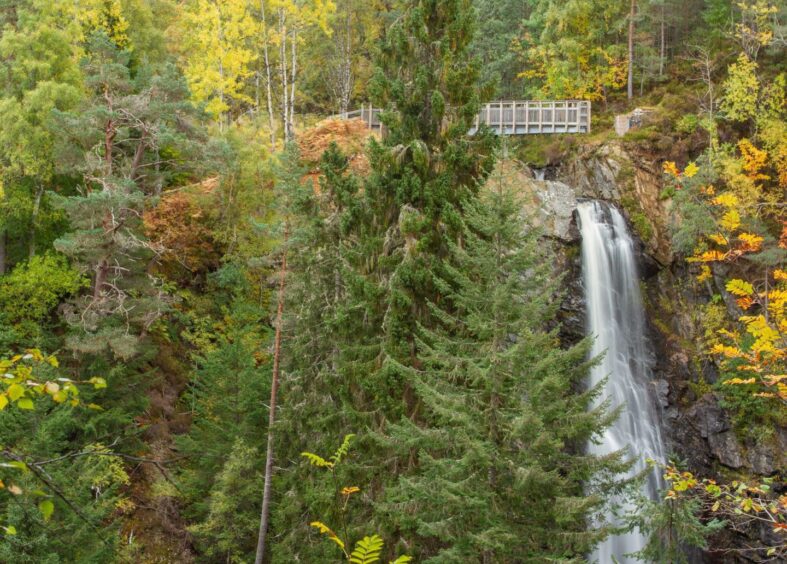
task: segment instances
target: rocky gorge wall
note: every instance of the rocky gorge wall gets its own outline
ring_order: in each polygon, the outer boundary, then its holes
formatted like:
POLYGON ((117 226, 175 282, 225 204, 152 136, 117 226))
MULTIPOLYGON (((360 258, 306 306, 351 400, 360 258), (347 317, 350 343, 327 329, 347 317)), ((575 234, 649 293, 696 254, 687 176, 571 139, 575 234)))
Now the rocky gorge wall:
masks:
MULTIPOLYGON (((752 475, 769 476, 786 469, 787 429, 776 429, 767 437, 744 436, 734 428, 732 414, 725 409, 720 395, 712 387, 719 374, 713 361, 702 354, 705 329, 701 314, 710 297, 707 289, 696 284, 682 257, 672 254, 670 242, 671 199, 662 197, 662 176, 660 163, 637 154, 619 141, 608 141, 598 146, 582 148, 545 170, 532 170, 514 159, 502 159, 495 174, 521 189, 531 221, 542 228, 558 251, 558 268, 565 276, 567 293, 561 307, 562 337, 567 344, 581 339, 585 332, 585 306, 583 297, 576 206, 583 199, 598 199, 614 203, 623 211, 639 244, 639 261, 653 353, 653 389, 660 407, 667 450, 686 462, 689 470, 700 476, 726 480, 752 475)), ((716 550, 701 556, 700 562, 757 562, 744 552, 735 554, 720 551, 746 545, 751 536, 768 535, 768 530, 755 528, 746 531, 721 533, 712 543, 716 550)), ((713 293, 725 294, 723 279, 714 280, 713 293)))

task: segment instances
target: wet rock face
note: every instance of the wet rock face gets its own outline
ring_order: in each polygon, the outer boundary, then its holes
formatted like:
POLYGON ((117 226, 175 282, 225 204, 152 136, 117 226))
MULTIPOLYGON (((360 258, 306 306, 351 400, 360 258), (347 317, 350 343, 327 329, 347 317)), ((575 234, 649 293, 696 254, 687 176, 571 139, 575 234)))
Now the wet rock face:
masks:
MULTIPOLYGON (((732 430, 728 415, 720 406, 718 396, 712 393, 708 393, 698 400, 686 411, 682 421, 698 433, 707 445, 697 444, 696 436, 692 442, 694 447, 700 451, 707 451, 724 466, 735 469, 741 468, 745 463, 741 446, 732 430)), ((711 461, 703 460, 704 465, 711 461)))
MULTIPOLYGON (((686 461, 689 470, 699 476, 720 478, 727 472, 772 476, 787 469, 787 429, 775 429, 775 435, 762 444, 738 435, 720 397, 712 386, 718 379, 718 367, 701 354, 705 328, 700 313, 709 298, 690 281, 692 276, 683 260, 672 260, 668 226, 669 202, 661 199, 661 174, 657 163, 638 160, 620 144, 612 142, 600 147, 584 149, 549 173, 537 178, 520 163, 508 163, 514 170, 505 172, 507 178, 513 178, 522 191, 528 204, 525 214, 544 231, 557 250, 556 272, 564 277, 562 286, 564 293, 559 314, 561 340, 567 347, 585 338, 586 306, 581 276, 581 242, 575 213, 578 202, 586 198, 610 201, 624 211, 638 245, 638 258, 653 353, 653 383, 656 400, 661 409, 667 451, 686 461), (636 217, 638 213, 647 218, 651 229, 644 236, 636 217)), ((740 548, 764 533, 755 526, 751 531, 722 533, 712 541, 718 547, 740 548)), ((744 560, 715 557, 698 551, 692 562, 736 562, 744 560)), ((715 285, 722 289, 726 273, 714 271, 715 285)), ((726 303, 731 312, 735 303, 726 303)))
POLYGON ((542 224, 550 230, 550 235, 564 242, 572 243, 579 241, 579 233, 573 216, 577 206, 577 198, 574 190, 562 182, 545 180, 547 181, 533 181, 532 190, 540 202, 539 208, 542 224))

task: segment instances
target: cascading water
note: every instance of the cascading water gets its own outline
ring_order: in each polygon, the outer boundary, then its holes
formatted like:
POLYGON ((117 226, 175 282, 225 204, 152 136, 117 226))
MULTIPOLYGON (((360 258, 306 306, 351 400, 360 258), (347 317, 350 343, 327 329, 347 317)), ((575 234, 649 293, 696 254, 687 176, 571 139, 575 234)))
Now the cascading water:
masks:
MULTIPOLYGON (((593 454, 603 455, 628 447, 630 456, 635 460, 631 475, 645 470, 647 458, 664 461, 663 447, 651 383, 650 352, 645 332, 644 312, 639 286, 633 244, 625 221, 617 209, 601 202, 589 201, 578 204, 578 211, 582 241, 582 270, 587 309, 587 330, 595 339, 592 350, 592 356, 603 354, 603 361, 590 372, 590 383, 593 387, 607 377, 604 392, 598 402, 610 397, 613 407, 623 406, 620 416, 612 426, 605 431, 600 444, 589 444, 588 451, 593 454)), ((589 561, 602 564, 638 562, 624 555, 643 549, 646 539, 634 530, 626 534, 611 536, 596 548, 589 561)), ((654 499, 661 484, 658 472, 651 471, 643 487, 648 496, 654 499)))

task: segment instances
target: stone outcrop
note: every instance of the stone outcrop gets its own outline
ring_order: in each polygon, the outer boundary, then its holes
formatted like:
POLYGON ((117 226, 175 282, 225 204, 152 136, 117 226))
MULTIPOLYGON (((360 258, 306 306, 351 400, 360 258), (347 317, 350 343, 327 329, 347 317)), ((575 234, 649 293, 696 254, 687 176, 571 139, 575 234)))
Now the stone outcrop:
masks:
MULTIPOLYGON (((668 452, 676 453, 696 475, 729 479, 729 474, 770 476, 787 469, 787 429, 775 429, 772 439, 755 441, 752 437, 740 437, 721 399, 711 386, 718 378, 717 366, 701 354, 704 326, 698 312, 707 301, 707 296, 699 294, 684 261, 671 255, 669 230, 670 200, 662 197, 662 176, 660 163, 635 153, 621 141, 614 140, 601 145, 581 148, 538 179, 525 165, 506 159, 499 166, 500 177, 518 187, 529 205, 527 214, 531 222, 539 226, 558 249, 558 269, 565 277, 566 294, 560 311, 561 337, 566 343, 576 342, 584 336, 585 303, 583 297, 579 246, 580 240, 575 211, 578 201, 588 198, 610 201, 623 210, 640 242, 640 263, 652 342, 655 397, 661 409, 668 452)), ((730 534, 717 540, 721 546, 737 546, 747 540, 730 534)))

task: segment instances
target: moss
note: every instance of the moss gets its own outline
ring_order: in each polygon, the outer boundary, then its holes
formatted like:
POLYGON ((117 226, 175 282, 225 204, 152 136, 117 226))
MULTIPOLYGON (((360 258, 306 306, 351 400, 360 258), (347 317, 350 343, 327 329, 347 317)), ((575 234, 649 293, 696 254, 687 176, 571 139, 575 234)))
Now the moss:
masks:
POLYGON ((651 125, 646 127, 630 129, 623 137, 624 141, 636 143, 643 142, 657 142, 662 136, 657 126, 651 125))
MULTIPOLYGON (((643 241, 648 241, 654 236, 654 229, 650 220, 641 207, 637 200, 631 196, 625 196, 621 198, 621 204, 628 213, 632 226, 636 232, 643 241)), ((621 187, 630 190, 632 189, 633 177, 633 168, 627 165, 631 172, 626 171, 628 167, 622 167, 618 175, 618 182, 621 187), (620 179, 623 174, 624 178, 626 174, 630 174, 629 179, 632 179, 627 183, 621 183, 620 179)))
POLYGON ((696 398, 700 398, 704 396, 704 395, 713 391, 713 386, 707 382, 703 376, 700 376, 698 382, 687 382, 689 388, 692 392, 696 398))
POLYGON ((519 160, 533 167, 539 168, 554 164, 566 159, 578 146, 577 139, 572 135, 555 135, 545 134, 543 135, 526 135, 516 139, 509 140, 509 147, 514 156, 519 160))
POLYGON ((631 221, 633 226, 643 241, 648 241, 653 237, 654 231, 652 224, 648 218, 643 212, 639 211, 631 215, 631 221))
POLYGON ((565 255, 566 259, 571 261, 577 258, 580 254, 580 245, 576 244, 572 244, 574 245, 569 245, 565 247, 565 255))
POLYGON ((616 176, 616 181, 619 187, 629 191, 633 190, 635 177, 635 168, 629 163, 624 161, 616 176))

